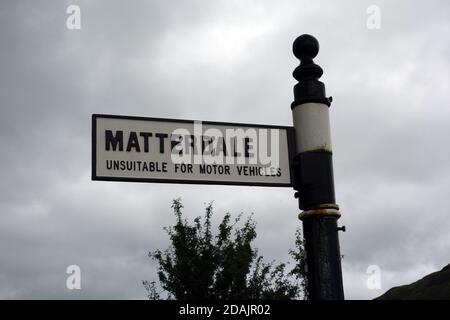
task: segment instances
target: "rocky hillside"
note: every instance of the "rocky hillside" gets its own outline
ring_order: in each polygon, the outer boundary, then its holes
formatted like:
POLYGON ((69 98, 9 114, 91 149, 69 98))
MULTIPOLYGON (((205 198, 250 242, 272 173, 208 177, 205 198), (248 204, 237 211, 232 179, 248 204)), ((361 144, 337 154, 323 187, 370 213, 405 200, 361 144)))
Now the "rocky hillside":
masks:
POLYGON ((374 300, 430 300, 437 300, 446 299, 450 300, 450 263, 440 271, 434 272, 411 284, 392 288, 381 296, 374 300))

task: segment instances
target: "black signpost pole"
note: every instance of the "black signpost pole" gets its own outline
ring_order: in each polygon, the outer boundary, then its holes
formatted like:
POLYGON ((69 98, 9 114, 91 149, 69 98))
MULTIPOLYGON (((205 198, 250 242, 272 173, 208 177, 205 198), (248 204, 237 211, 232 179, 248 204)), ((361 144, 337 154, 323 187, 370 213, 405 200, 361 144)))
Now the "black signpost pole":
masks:
POLYGON ((344 298, 338 231, 337 221, 340 217, 339 208, 336 204, 335 200, 329 115, 329 109, 332 99, 325 96, 325 86, 319 79, 323 73, 323 69, 312 61, 319 51, 319 43, 313 36, 305 34, 296 39, 293 44, 293 53, 302 62, 293 72, 294 78, 300 82, 294 86, 294 101, 291 106, 296 138, 296 154, 293 165, 295 197, 299 198, 299 207, 303 211, 299 216, 303 223, 307 261, 308 291, 310 300, 340 300, 344 298))

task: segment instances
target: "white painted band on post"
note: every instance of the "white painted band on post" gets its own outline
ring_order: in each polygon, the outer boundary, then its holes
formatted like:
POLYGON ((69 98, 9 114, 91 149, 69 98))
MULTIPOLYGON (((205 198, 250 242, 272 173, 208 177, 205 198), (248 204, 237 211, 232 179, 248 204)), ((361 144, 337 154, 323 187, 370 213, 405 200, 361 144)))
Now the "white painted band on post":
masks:
POLYGON ((306 103, 295 107, 292 109, 293 115, 293 120, 295 131, 297 153, 300 153, 310 151, 317 151, 319 150, 332 152, 330 129, 329 112, 329 108, 327 105, 319 103, 306 103))

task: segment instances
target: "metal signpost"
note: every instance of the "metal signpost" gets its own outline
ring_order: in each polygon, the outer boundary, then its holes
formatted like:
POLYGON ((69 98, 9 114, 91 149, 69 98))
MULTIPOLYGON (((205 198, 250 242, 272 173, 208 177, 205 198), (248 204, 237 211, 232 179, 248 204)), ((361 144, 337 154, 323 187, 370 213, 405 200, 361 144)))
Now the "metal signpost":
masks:
POLYGON ((295 40, 293 46, 294 55, 301 61, 300 65, 293 71, 293 77, 300 82, 294 87, 294 101, 291 106, 296 137, 296 155, 294 161, 294 189, 298 190, 295 195, 299 200, 299 209, 304 210, 299 216, 303 223, 308 274, 308 292, 312 300, 344 299, 341 265, 341 258, 339 245, 337 221, 340 217, 339 208, 336 204, 335 199, 329 114, 329 109, 332 99, 325 96, 325 86, 319 79, 323 73, 323 69, 312 61, 319 51, 319 43, 315 38, 309 35, 302 35, 295 40))
POLYGON ((233 185, 284 187, 294 187, 301 211, 300 218, 303 222, 308 272, 308 288, 310 299, 344 299, 342 280, 337 221, 340 215, 338 207, 335 202, 329 117, 330 98, 325 97, 325 85, 318 80, 324 71, 311 60, 318 54, 319 45, 316 39, 309 35, 302 35, 295 40, 293 47, 294 55, 301 60, 300 66, 295 69, 293 75, 299 82, 294 88, 295 101, 291 105, 294 127, 169 119, 93 114, 92 119, 92 180, 233 185))

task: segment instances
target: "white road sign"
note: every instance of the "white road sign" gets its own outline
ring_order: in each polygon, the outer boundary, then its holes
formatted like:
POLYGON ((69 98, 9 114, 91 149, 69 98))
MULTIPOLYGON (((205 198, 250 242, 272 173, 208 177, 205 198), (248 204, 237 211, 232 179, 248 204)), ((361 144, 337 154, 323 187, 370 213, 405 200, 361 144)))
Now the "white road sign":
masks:
POLYGON ((231 123, 151 118, 93 114, 92 119, 92 180, 152 182, 243 185, 291 187, 290 161, 295 154, 293 127, 231 123))

